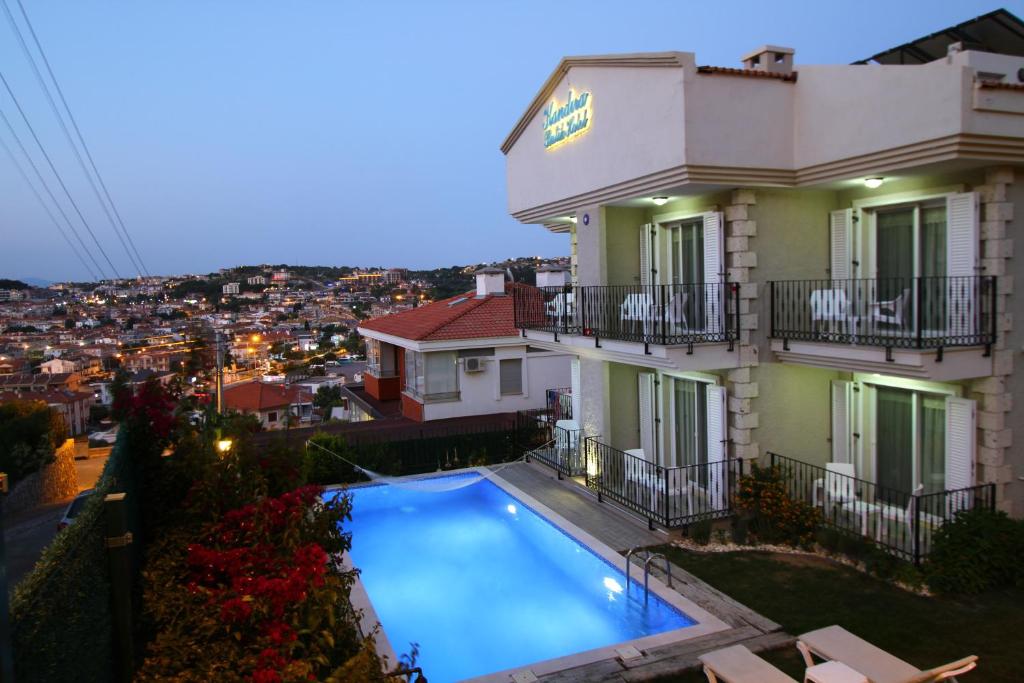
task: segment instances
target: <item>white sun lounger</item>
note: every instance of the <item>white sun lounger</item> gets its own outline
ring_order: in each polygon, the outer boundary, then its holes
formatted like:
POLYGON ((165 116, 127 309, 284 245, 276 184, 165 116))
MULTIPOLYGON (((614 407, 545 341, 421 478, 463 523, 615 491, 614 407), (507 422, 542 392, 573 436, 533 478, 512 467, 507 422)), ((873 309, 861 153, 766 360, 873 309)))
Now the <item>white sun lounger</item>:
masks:
POLYGON ((919 669, 838 626, 834 625, 800 635, 796 644, 809 668, 814 665, 813 655, 822 659, 839 661, 866 676, 871 683, 928 683, 945 680, 975 669, 978 657, 972 656, 925 671, 919 669))
POLYGON ((742 645, 735 645, 701 655, 699 659, 703 665, 703 669, 709 683, 773 683, 798 683, 798 682, 742 645))

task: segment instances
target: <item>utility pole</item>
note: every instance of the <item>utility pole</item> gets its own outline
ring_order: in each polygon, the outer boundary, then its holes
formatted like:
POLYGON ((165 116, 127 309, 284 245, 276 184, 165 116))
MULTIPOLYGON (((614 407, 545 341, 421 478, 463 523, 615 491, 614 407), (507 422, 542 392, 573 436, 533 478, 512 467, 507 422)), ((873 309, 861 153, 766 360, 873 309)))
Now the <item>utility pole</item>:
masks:
POLYGON ((215 332, 216 358, 216 411, 219 416, 223 413, 223 400, 222 396, 223 390, 224 341, 223 333, 219 330, 215 332))

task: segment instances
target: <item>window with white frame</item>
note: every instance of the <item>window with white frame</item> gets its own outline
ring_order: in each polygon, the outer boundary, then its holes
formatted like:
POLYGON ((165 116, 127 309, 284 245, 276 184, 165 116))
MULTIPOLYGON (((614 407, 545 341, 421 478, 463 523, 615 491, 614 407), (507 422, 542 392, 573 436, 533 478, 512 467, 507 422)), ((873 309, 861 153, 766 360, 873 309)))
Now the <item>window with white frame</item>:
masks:
POLYGON ((422 352, 405 350, 405 373, 404 388, 406 392, 419 398, 439 400, 457 398, 459 394, 457 356, 456 351, 422 352))
POLYGON ((365 338, 367 365, 367 371, 376 377, 381 377, 381 348, 379 340, 367 337, 365 338))

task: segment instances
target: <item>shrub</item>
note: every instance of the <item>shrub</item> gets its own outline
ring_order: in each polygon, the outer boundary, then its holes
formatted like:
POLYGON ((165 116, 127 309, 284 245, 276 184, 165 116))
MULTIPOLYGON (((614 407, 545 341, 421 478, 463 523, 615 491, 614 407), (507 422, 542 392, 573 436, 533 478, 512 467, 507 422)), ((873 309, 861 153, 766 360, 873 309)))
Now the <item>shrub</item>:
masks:
POLYGON ((710 519, 703 519, 689 525, 687 532, 689 538, 699 545, 706 545, 710 542, 712 530, 712 524, 710 519))
POLYGON ((1024 566, 1020 561, 1024 553, 1024 521, 1010 519, 1004 512, 978 508, 958 513, 954 519, 935 532, 931 552, 924 566, 927 585, 935 592, 951 594, 971 594, 1024 583, 1024 566))
POLYGON ((751 473, 739 479, 735 504, 737 512, 746 519, 749 534, 762 542, 808 547, 812 544, 815 532, 821 521, 820 511, 808 504, 789 495, 778 468, 753 465, 751 473))

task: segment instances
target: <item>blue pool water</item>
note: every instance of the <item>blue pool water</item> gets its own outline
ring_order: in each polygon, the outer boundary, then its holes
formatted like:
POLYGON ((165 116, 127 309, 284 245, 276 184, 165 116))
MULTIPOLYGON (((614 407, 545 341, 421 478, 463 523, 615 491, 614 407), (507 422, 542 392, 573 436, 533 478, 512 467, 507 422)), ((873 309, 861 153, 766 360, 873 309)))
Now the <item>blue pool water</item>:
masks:
POLYGON ((648 606, 644 606, 642 587, 635 581, 627 593, 623 573, 489 481, 485 481, 446 492, 423 492, 383 485, 354 490, 351 556, 389 640, 398 653, 409 652, 410 643, 419 643, 419 663, 431 683, 455 681, 626 641, 692 625, 694 621, 652 594, 648 606))

